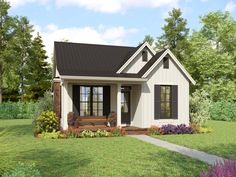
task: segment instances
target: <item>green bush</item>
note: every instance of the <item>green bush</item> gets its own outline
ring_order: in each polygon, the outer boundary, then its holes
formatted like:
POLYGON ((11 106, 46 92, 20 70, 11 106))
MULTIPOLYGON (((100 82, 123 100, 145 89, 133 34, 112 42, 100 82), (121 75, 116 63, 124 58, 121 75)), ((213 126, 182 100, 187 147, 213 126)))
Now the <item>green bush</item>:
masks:
POLYGON ((31 101, 29 102, 13 102, 7 101, 9 102, 4 102, 1 104, 0 105, 0 119, 33 119, 35 115, 38 111, 38 103, 36 102, 31 101))
POLYGON ((96 131, 95 134, 96 137, 108 137, 109 135, 109 133, 105 130, 100 130, 100 129, 96 131))
POLYGON ((110 132, 110 136, 115 137, 124 136, 126 133, 124 128, 117 127, 113 127, 115 128, 112 128, 110 132))
POLYGON ((42 112, 47 111, 53 111, 53 97, 50 91, 48 91, 44 93, 44 97, 40 98, 39 99, 37 102, 37 111, 35 115, 35 117, 38 117, 42 112))
POLYGON ((50 111, 46 111, 44 112, 43 112, 36 118, 34 122, 35 126, 35 133, 50 132, 57 131, 59 128, 59 122, 58 118, 54 112, 50 111))
POLYGON ((210 105, 210 101, 207 96, 206 92, 198 90, 194 92, 190 98, 190 117, 191 123, 194 123, 200 126, 206 123, 206 121, 210 119, 210 114, 209 109, 210 105))
POLYGON ((45 92, 44 97, 40 98, 37 102, 30 101, 26 102, 20 102, 22 101, 17 102, 13 102, 9 101, 1 103, 0 106, 0 119, 34 119, 40 115, 43 111, 52 111, 53 109, 53 101, 52 97, 51 92, 45 92))
POLYGON ((41 177, 40 171, 35 168, 35 164, 26 164, 19 162, 12 170, 3 174, 2 177, 41 177))
POLYGON ((230 121, 236 121, 236 103, 231 101, 220 101, 216 102, 213 102, 210 107, 210 113, 211 119, 215 120, 230 121))
POLYGON ((81 132, 80 137, 83 138, 91 138, 95 137, 95 133, 90 130, 85 130, 81 132))
POLYGON ((42 132, 41 137, 47 139, 58 139, 60 136, 60 132, 55 130, 51 131, 53 132, 42 132))

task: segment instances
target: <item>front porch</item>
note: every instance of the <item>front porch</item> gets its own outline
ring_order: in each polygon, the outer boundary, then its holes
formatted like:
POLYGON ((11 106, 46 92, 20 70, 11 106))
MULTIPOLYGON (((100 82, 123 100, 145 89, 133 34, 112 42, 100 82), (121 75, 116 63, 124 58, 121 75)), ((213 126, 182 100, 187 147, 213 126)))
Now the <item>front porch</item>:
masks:
POLYGON ((107 119, 111 113, 116 114, 116 122, 115 126, 122 127, 130 127, 128 126, 142 127, 142 106, 140 101, 141 99, 141 88, 142 86, 140 81, 120 82, 100 81, 63 80, 61 87, 61 126, 64 130, 68 128, 68 113, 73 112, 78 119, 78 127, 82 129, 104 129, 109 128, 107 119))

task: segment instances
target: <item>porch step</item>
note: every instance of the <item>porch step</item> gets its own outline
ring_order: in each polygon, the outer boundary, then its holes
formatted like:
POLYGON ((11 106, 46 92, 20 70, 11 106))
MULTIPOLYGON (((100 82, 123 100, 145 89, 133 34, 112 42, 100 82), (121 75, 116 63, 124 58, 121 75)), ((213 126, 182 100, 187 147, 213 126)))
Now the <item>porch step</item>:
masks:
POLYGON ((146 128, 141 128, 135 127, 129 126, 131 127, 124 127, 126 131, 126 134, 129 135, 141 135, 146 134, 148 129, 146 128))

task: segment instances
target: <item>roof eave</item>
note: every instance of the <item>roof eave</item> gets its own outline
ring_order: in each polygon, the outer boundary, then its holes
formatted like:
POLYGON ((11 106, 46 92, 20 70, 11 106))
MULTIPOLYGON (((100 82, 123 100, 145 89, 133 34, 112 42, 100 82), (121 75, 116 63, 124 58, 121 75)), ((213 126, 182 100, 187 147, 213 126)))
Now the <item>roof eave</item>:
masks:
POLYGON ((131 81, 140 82, 144 82, 148 80, 147 78, 138 78, 122 77, 108 77, 92 76, 73 76, 65 75, 61 75, 60 78, 66 80, 87 80, 102 81, 131 81))

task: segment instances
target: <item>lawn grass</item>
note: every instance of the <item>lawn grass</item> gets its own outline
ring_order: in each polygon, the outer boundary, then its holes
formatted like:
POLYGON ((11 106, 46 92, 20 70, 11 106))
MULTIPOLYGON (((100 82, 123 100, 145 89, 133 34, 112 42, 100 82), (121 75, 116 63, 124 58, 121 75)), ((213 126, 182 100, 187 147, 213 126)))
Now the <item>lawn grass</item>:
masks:
POLYGON ((162 177, 167 176, 175 177, 179 176, 184 177, 199 176, 200 170, 207 167, 205 163, 184 156, 135 139, 130 137, 104 138, 80 139, 37 139, 32 136, 32 129, 31 120, 0 120, 0 174, 12 167, 19 161, 27 163, 35 163, 42 175, 47 177, 72 176, 82 176, 86 177, 93 176, 113 176, 117 177, 122 176, 137 176, 156 176, 162 177))
POLYGON ((224 157, 228 158, 231 157, 235 157, 236 159, 236 122, 214 121, 210 120, 212 121, 208 121, 207 126, 214 128, 212 133, 201 134, 185 135, 166 135, 156 136, 160 139, 164 140, 188 147, 201 150, 206 152, 224 157))

